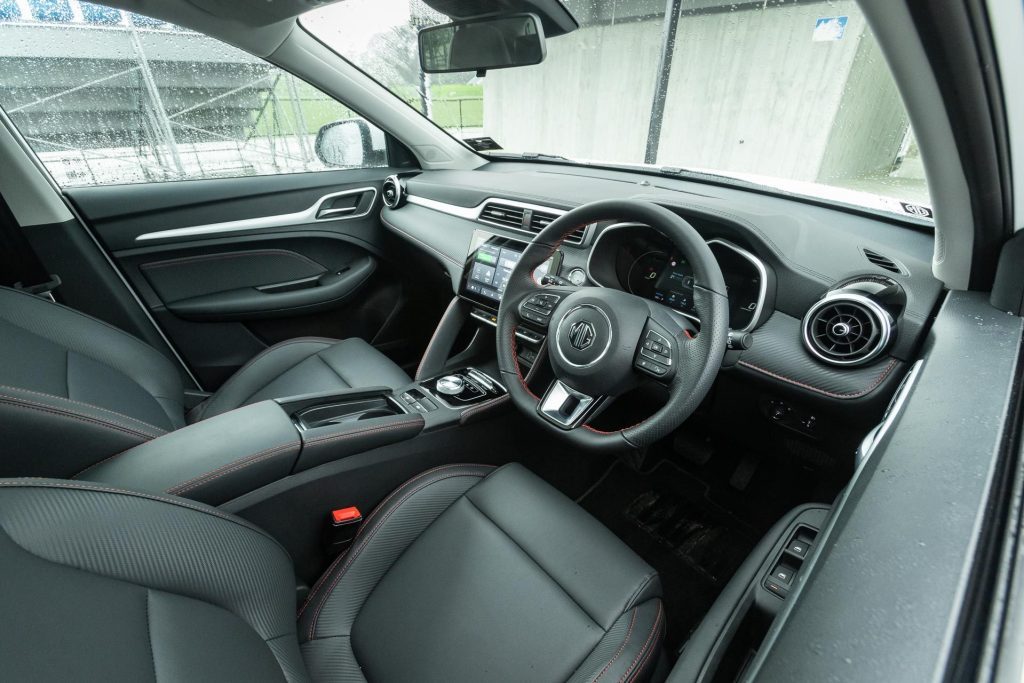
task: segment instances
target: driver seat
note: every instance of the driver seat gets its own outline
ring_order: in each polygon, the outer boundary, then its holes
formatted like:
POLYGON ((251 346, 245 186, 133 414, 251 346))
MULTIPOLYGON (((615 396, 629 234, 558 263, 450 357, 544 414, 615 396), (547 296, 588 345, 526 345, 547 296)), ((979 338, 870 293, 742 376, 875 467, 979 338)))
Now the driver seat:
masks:
POLYGON ((0 655, 6 679, 42 681, 88 680, 345 681, 647 681, 659 660, 665 620, 657 574, 593 517, 520 465, 497 468, 478 465, 449 465, 430 470, 401 485, 368 516, 350 548, 331 565, 296 616, 293 567, 286 551, 266 533, 241 519, 200 503, 60 480, 0 480, 0 655))

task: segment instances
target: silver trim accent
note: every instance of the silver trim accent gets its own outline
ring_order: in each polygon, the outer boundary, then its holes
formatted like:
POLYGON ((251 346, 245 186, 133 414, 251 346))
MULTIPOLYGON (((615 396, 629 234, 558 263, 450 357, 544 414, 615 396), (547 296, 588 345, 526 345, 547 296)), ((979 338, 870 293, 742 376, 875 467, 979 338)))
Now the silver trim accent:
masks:
POLYGON ((389 208, 394 209, 401 203, 404 192, 399 177, 396 175, 390 175, 382 182, 382 202, 389 208), (389 203, 384 192, 384 186, 389 182, 394 182, 396 189, 396 198, 393 203, 389 203))
MULTIPOLYGON (((411 204, 438 211, 469 220, 534 237, 538 234, 520 227, 515 227, 481 218, 483 209, 489 202, 503 203, 510 206, 553 214, 560 217, 569 211, 550 207, 496 197, 489 197, 472 207, 463 207, 407 193, 406 201, 411 204)), ((568 244, 575 247, 582 247, 593 227, 593 224, 585 226, 580 243, 570 242, 568 244)))
POLYGON ((582 420, 588 410, 595 402, 594 398, 573 389, 559 380, 555 380, 550 386, 539 404, 537 410, 544 417, 550 421, 562 427, 571 429, 582 420), (561 406, 570 398, 574 398, 579 402, 569 416, 563 416, 560 411, 561 406))
MULTIPOLYGON (((496 323, 488 318, 483 314, 479 313, 472 309, 469 316, 492 327, 496 328, 496 323)), ((544 342, 544 335, 538 335, 540 339, 534 339, 529 337, 517 330, 515 333, 516 337, 530 344, 539 344, 544 342)))
MULTIPOLYGON (((767 293, 767 268, 763 261, 752 253, 722 238, 714 238, 705 242, 709 245, 716 243, 731 249, 755 265, 761 275, 761 281, 757 305, 753 313, 750 323, 742 329, 731 331, 740 332, 749 332, 755 329, 761 317, 767 293)), ((590 266, 593 257, 602 238, 610 231, 626 228, 637 227, 642 227, 651 229, 662 234, 647 224, 636 222, 624 222, 610 225, 600 231, 590 247, 585 270, 587 278, 599 287, 613 289, 620 289, 602 283, 592 275, 590 266)), ((670 312, 700 323, 699 317, 665 306, 670 312)))
POLYGON ((855 366, 865 364, 878 357, 887 347, 892 338, 894 327, 894 321, 888 312, 872 299, 864 295, 842 289, 829 292, 821 299, 810 307, 801 322, 801 335, 805 348, 814 356, 824 363, 837 366, 855 366), (839 360, 828 357, 818 350, 811 338, 809 328, 810 322, 821 309, 829 305, 845 301, 867 308, 869 313, 875 316, 881 332, 878 342, 862 357, 851 360, 839 360))
POLYGON ((553 345, 564 362, 571 366, 579 368, 585 368, 590 367, 599 362, 607 353, 611 346, 614 335, 614 331, 610 320, 606 313, 596 306, 589 304, 580 304, 568 310, 562 317, 557 326, 554 334, 555 340, 553 345), (565 356, 559 342, 561 329, 567 317, 574 312, 583 308, 587 308, 595 310, 604 318, 608 325, 609 334, 604 347, 599 355, 591 362, 584 364, 578 364, 571 361, 565 356))
POLYGON ((756 327, 761 317, 767 293, 768 277, 767 268, 762 260, 750 252, 726 240, 719 238, 714 238, 707 241, 707 245, 718 244, 732 250, 752 263, 759 272, 760 276, 760 285, 756 306, 752 314, 751 321, 747 326, 735 332, 750 332, 756 327))
POLYGON ((855 466, 858 471, 862 465, 873 453, 898 416, 900 415, 920 372, 923 365, 923 360, 918 360, 911 367, 907 374, 903 379, 886 410, 882 421, 867 434, 856 452, 855 459, 855 466))
POLYGON ((477 379, 477 375, 482 375, 488 378, 497 388, 501 389, 505 393, 494 397, 466 405, 458 406, 451 404, 445 400, 444 395, 439 392, 433 387, 429 386, 424 382, 419 381, 415 382, 420 388, 428 394, 428 397, 438 401, 441 405, 449 409, 457 411, 462 411, 480 405, 488 400, 492 400, 508 394, 507 387, 499 381, 481 371, 473 367, 468 367, 465 372, 473 379, 477 379))
MULTIPOLYGON (((142 234, 135 238, 136 242, 245 231, 274 229, 299 225, 355 219, 368 215, 375 206, 378 192, 375 187, 369 186, 327 194, 321 197, 308 209, 294 213, 273 215, 180 228, 142 234), (373 194, 366 211, 349 215, 333 216, 326 218, 317 218, 320 207, 327 201, 338 197, 369 192, 373 194)), ((328 209, 333 212, 349 211, 348 208, 328 209)))

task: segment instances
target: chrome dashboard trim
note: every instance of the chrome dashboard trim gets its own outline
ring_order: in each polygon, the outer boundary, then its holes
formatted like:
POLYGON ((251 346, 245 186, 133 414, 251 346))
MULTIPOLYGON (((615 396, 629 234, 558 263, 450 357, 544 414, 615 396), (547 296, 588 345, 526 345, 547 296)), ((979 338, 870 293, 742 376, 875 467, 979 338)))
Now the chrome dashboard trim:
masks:
MULTIPOLYGON (((761 318, 767 294, 767 268, 762 260, 750 252, 722 238, 714 238, 705 242, 709 245, 719 244, 732 250, 752 263, 758 271, 761 279, 756 308, 752 313, 751 322, 742 329, 731 331, 740 332, 749 332, 755 329, 761 318)), ((604 284, 592 275, 591 268, 591 261, 601 240, 608 232, 625 228, 649 228, 661 234, 649 225, 637 222, 623 222, 610 225, 599 232, 590 248, 585 269, 587 279, 598 286, 604 288, 614 288, 604 284)), ((665 306, 666 309, 675 314, 700 323, 698 316, 690 314, 665 306)))
POLYGON ((368 186, 326 194, 321 197, 311 206, 303 211, 208 224, 166 230, 142 234, 135 238, 135 242, 140 242, 164 239, 182 238, 245 231, 274 229, 309 224, 349 220, 363 217, 372 212, 376 204, 378 192, 376 187, 368 186), (365 212, 342 215, 336 215, 326 218, 318 218, 317 214, 324 203, 338 197, 369 192, 373 194, 365 212))
MULTIPOLYGON (((554 214, 560 217, 569 211, 551 207, 497 197, 489 197, 472 207, 464 207, 406 193, 406 202, 461 218, 525 235, 535 237, 537 233, 481 218, 483 208, 490 202, 497 202, 519 208, 554 214)), ((584 230, 582 241, 578 243, 567 243, 570 246, 582 248, 593 226, 589 224, 584 230)))
POLYGON ((760 320, 767 295, 768 277, 767 268, 762 260, 750 252, 726 240, 719 238, 714 238, 707 241, 707 244, 719 244, 733 251, 746 259, 755 266, 760 275, 760 286, 756 306, 752 313, 751 322, 741 330, 733 330, 739 332, 750 332, 755 328, 760 320))

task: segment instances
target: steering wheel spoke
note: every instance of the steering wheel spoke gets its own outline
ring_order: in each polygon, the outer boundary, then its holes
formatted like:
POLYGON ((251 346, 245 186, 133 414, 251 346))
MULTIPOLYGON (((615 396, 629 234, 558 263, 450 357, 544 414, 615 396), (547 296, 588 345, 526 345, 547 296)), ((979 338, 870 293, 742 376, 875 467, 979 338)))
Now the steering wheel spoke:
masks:
POLYGON ((561 429, 570 430, 580 427, 597 414, 608 400, 606 396, 590 396, 574 389, 560 380, 555 379, 551 383, 537 405, 537 412, 545 419, 561 429))

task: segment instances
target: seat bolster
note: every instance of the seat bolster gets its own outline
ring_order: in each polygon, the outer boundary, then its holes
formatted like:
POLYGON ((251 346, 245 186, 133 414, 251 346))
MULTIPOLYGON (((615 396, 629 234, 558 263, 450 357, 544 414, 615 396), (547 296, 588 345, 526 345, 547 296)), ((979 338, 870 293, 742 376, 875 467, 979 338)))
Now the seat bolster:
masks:
POLYGON ((122 373, 140 386, 150 395, 159 399, 172 423, 181 421, 183 389, 179 368, 166 356, 139 339, 102 321, 62 305, 53 303, 22 291, 0 287, 0 319, 62 347, 109 366, 122 373))
POLYGON ((336 343, 334 339, 315 337, 302 337, 293 339, 270 346, 252 358, 229 378, 215 393, 189 413, 188 418, 189 423, 196 422, 244 405, 249 399, 267 384, 301 362, 336 343))
POLYGON ((346 390, 352 388, 379 386, 397 388, 407 384, 411 381, 401 369, 369 344, 358 338, 342 340, 314 337, 306 337, 289 340, 270 347, 256 356, 238 371, 212 396, 190 413, 189 422, 195 422, 257 401, 303 394, 346 390))
POLYGON ((656 598, 638 604, 619 617, 606 634, 569 679, 569 683, 627 682, 648 680, 657 663, 664 635, 666 620, 661 600, 656 598))
POLYGON ((118 453, 165 434, 164 430, 126 415, 90 404, 31 390, 12 387, 1 387, 0 393, 0 437, 3 443, 3 456, 0 460, 0 476, 20 476, 30 473, 37 476, 68 477, 114 453, 118 453))
POLYGON ((299 638, 301 642, 343 636, 347 639, 354 621, 369 594, 406 548, 453 503, 495 468, 485 465, 460 464, 437 467, 414 477, 395 490, 366 517, 358 534, 346 553, 338 557, 314 586, 299 613, 299 638))
POLYGON ((295 636, 293 569, 287 552, 266 533, 241 519, 194 501, 127 491, 88 483, 40 479, 0 479, 0 530, 22 549, 47 561, 105 577, 209 603, 230 612, 247 624, 270 648, 285 671, 303 671, 295 636))

